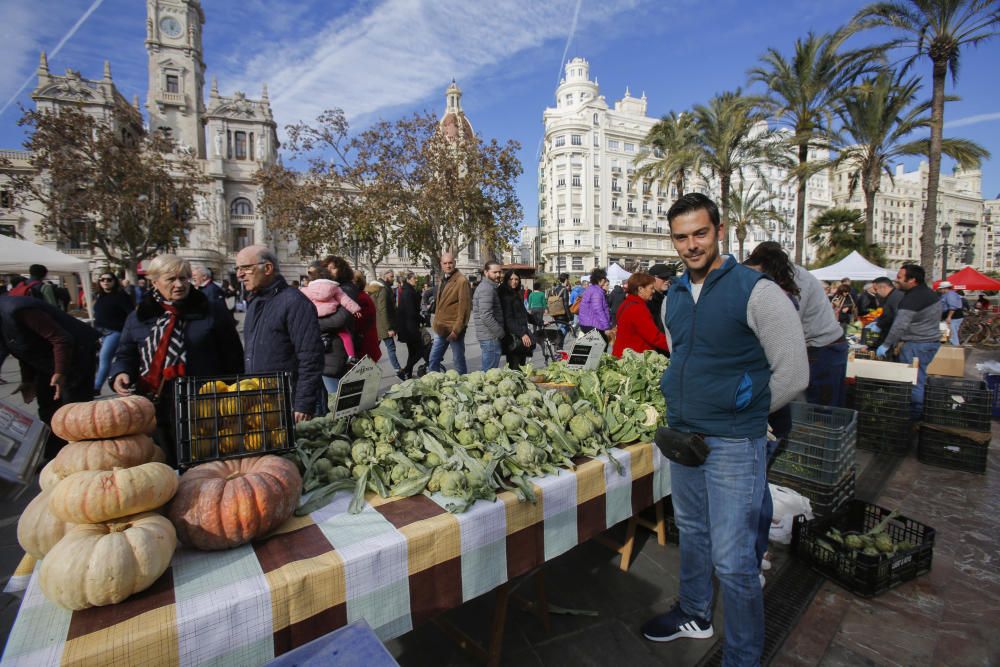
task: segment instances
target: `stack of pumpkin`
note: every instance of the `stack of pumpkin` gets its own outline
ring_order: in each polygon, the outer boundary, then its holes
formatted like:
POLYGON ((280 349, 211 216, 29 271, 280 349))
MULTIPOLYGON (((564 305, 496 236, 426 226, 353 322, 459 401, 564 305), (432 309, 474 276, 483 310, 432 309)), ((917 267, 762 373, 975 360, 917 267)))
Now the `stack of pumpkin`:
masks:
POLYGON ((147 436, 155 427, 155 409, 151 402, 139 395, 63 406, 53 416, 51 426, 55 434, 69 442, 40 474, 41 493, 27 506, 18 523, 18 540, 27 553, 42 560, 38 581, 44 594, 55 603, 72 610, 114 604, 151 586, 168 567, 178 542, 173 524, 155 511, 170 501, 179 486, 176 472, 164 463, 164 452, 147 436))

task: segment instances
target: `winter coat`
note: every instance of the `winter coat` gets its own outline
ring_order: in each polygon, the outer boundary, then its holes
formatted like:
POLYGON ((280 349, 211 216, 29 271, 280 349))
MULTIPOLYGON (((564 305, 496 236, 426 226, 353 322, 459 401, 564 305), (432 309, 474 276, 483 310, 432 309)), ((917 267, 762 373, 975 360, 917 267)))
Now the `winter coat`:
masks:
POLYGON ((292 374, 294 411, 307 414, 314 413, 320 393, 324 349, 321 341, 315 306, 298 290, 290 287, 283 277, 278 275, 272 283, 251 296, 244 321, 245 363, 247 373, 280 371, 288 371, 292 374))
POLYGON ((579 325, 590 327, 603 331, 611 328, 609 309, 603 288, 599 285, 591 284, 586 289, 583 294, 578 314, 579 325))
POLYGON ((613 327, 617 320, 617 312, 625 300, 626 294, 625 290, 620 285, 616 285, 612 290, 608 298, 609 312, 611 315, 611 323, 613 327))
POLYGON ((358 357, 369 356, 375 363, 381 359, 381 349, 380 344, 382 337, 379 332, 377 324, 377 306, 367 293, 359 290, 355 299, 361 308, 361 318, 357 320, 355 340, 358 357))
POLYGON ((460 335, 466 331, 472 311, 471 290, 468 280, 457 269, 438 288, 436 298, 433 325, 434 332, 441 337, 447 337, 453 332, 460 335))
POLYGON ((499 297, 497 292, 498 286, 490 280, 484 278, 477 287, 473 296, 473 318, 476 330, 477 341, 500 340, 504 334, 503 313, 499 297))
POLYGON ((380 340, 390 337, 388 332, 394 329, 394 323, 396 319, 396 309, 395 296, 391 287, 380 281, 375 281, 368 284, 364 290, 374 303, 376 311, 376 319, 377 335, 380 340))
POLYGON ((616 317, 617 329, 612 355, 620 358, 624 350, 630 349, 640 353, 650 349, 667 351, 667 343, 665 334, 657 328, 654 320, 645 301, 636 295, 628 294, 619 309, 616 317))
POLYGON ((529 321, 528 314, 520 294, 503 284, 497 291, 501 305, 503 317, 503 325, 505 333, 519 338, 525 334, 529 334, 529 321))
POLYGON ((110 331, 121 332, 128 316, 135 308, 132 298, 122 290, 110 293, 104 292, 99 294, 93 304, 94 320, 94 327, 100 331, 110 331))
POLYGON ((421 313, 421 295, 417 292, 416 288, 408 283, 404 283, 401 289, 395 322, 395 329, 399 341, 406 343, 415 343, 422 340, 421 313))
POLYGON ((204 285, 196 288, 211 301, 219 302, 221 305, 225 306, 225 294, 221 287, 214 282, 210 280, 204 285))
MULTIPOLYGON (((4 296, 0 301, 0 352, 5 356, 9 353, 21 362, 22 372, 26 367, 47 378, 54 373, 56 360, 52 344, 17 320, 16 314, 23 310, 38 310, 43 312, 65 331, 71 350, 65 361, 68 365, 65 374, 70 377, 82 372, 93 372, 94 364, 74 363, 74 359, 88 358, 93 359, 100 334, 85 323, 67 314, 58 307, 31 296, 4 296)), ((89 378, 92 389, 93 376, 89 378)))

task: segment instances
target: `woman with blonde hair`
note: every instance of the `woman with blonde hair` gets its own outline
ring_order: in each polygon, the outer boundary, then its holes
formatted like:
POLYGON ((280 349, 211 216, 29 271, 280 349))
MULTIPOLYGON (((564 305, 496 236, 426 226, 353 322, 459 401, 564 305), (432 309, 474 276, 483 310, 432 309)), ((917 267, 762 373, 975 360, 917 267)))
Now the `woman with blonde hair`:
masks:
POLYGON ((187 260, 170 254, 157 256, 147 268, 147 277, 151 284, 136 308, 126 319, 110 375, 111 388, 121 396, 134 392, 149 397, 157 406, 157 421, 164 438, 164 445, 170 461, 174 458, 173 424, 173 389, 176 378, 183 376, 208 376, 241 373, 243 369, 243 348, 232 317, 221 303, 211 300, 191 285, 191 267, 187 260))

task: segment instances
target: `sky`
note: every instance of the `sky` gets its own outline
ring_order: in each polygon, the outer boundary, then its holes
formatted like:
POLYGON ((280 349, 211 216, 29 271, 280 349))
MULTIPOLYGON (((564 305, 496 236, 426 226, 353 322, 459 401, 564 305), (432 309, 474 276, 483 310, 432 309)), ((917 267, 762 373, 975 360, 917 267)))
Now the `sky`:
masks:
MULTIPOLYGON (((746 73, 769 46, 789 56, 797 37, 836 29, 867 3, 860 0, 714 0, 358 0, 201 0, 206 16, 204 35, 207 86, 214 75, 224 96, 240 89, 255 98, 267 82, 278 128, 297 121, 311 121, 327 108, 342 107, 355 131, 380 118, 393 119, 419 111, 444 112, 444 91, 454 77, 463 91, 462 106, 477 132, 486 139, 518 140, 524 172, 517 185, 527 225, 537 224, 537 159, 543 132, 542 113, 552 105, 564 62, 578 56, 587 59, 610 106, 628 89, 636 96, 647 94, 649 115, 656 117, 708 101, 716 93, 747 86, 746 73)), ((115 83, 127 99, 146 99, 145 3, 138 0, 0 0, 0 114, 0 148, 20 148, 25 136, 17 123, 21 106, 30 106, 40 50, 46 50, 54 74, 73 68, 92 80, 101 78, 104 60, 110 60, 115 83)), ((976 140, 993 154, 983 167, 983 196, 1000 198, 1000 103, 996 71, 1000 61, 1000 37, 962 53, 957 86, 949 79, 947 92, 962 98, 945 106, 945 135, 976 140)), ((922 59, 914 70, 924 81, 923 95, 930 98, 930 62, 922 59)), ((874 33, 853 38, 851 46, 873 43, 881 36, 874 33)), ((894 62, 908 54, 892 53, 894 62)))

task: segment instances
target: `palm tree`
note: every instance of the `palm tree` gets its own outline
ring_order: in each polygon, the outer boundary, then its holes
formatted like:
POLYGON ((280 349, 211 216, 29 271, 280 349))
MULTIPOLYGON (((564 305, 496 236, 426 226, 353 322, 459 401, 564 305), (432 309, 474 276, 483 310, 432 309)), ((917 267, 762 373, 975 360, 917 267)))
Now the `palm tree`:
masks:
POLYGON ((642 147, 634 162, 638 176, 655 179, 664 184, 674 183, 679 198, 685 191, 686 175, 697 170, 699 166, 700 155, 697 148, 696 135, 691 115, 686 113, 678 113, 671 111, 652 127, 643 142, 642 147))
POLYGON ((770 221, 780 224, 782 219, 771 203, 773 195, 766 190, 746 187, 746 182, 741 181, 739 187, 730 193, 728 204, 730 225, 735 234, 738 244, 738 258, 741 263, 744 258, 744 243, 751 228, 763 228, 766 223, 770 221))
MULTIPOLYGON (((837 160, 838 164, 848 164, 850 170, 849 195, 853 195, 859 181, 864 192, 865 204, 864 243, 870 246, 874 241, 875 197, 880 188, 882 172, 887 173, 891 181, 893 177, 890 167, 891 163, 902 156, 927 155, 930 146, 926 139, 905 141, 909 135, 930 126, 931 121, 927 113, 931 102, 914 103, 921 85, 916 77, 904 79, 906 73, 884 70, 874 76, 868 78, 852 92, 847 95, 839 112, 843 127, 835 142, 840 150, 837 160)), ((970 141, 958 139, 948 139, 942 141, 942 151, 956 159, 964 167, 974 166, 990 154, 985 149, 970 141)))
POLYGON ((728 253, 730 248, 729 222, 729 203, 732 180, 735 174, 742 179, 751 172, 763 181, 762 169, 765 165, 786 163, 787 159, 776 133, 767 127, 766 114, 762 109, 760 98, 744 96, 740 89, 719 94, 712 98, 707 105, 696 105, 693 110, 693 119, 702 168, 712 177, 719 178, 721 215, 727 230, 723 238, 723 251, 728 253))
POLYGON ((797 197, 795 227, 795 262, 802 263, 806 205, 806 187, 809 177, 825 168, 826 164, 809 162, 809 150, 828 146, 833 117, 842 95, 850 88, 854 80, 866 70, 874 60, 869 52, 853 51, 841 54, 839 50, 849 33, 843 29, 833 33, 818 35, 811 32, 803 39, 796 40, 792 57, 788 59, 773 47, 760 57, 761 65, 750 70, 750 80, 763 83, 767 88, 767 107, 778 122, 793 131, 786 141, 796 152, 798 167, 795 173, 797 184, 797 197))
POLYGON ((864 243, 864 218, 860 211, 843 208, 832 208, 823 212, 812 222, 807 238, 808 242, 818 248, 815 266, 823 266, 840 260, 854 251, 858 251, 870 261, 881 266, 885 264, 885 253, 879 245, 864 243))
POLYGON ((928 267, 934 264, 938 196, 941 156, 944 151, 943 124, 945 97, 945 82, 948 72, 956 82, 961 51, 964 46, 974 46, 1000 33, 1000 6, 996 0, 897 0, 890 2, 877 2, 862 9, 852 18, 851 31, 875 27, 890 27, 902 34, 887 46, 915 48, 915 53, 907 59, 907 65, 926 55, 932 62, 932 94, 930 123, 929 164, 926 204, 921 232, 921 265, 928 267))

